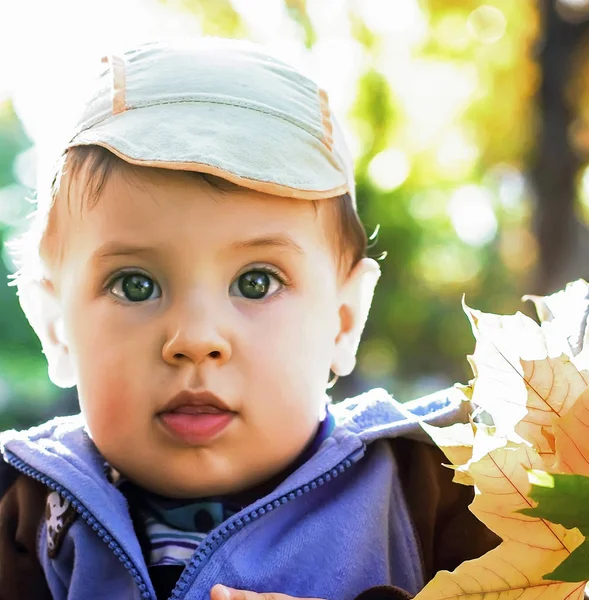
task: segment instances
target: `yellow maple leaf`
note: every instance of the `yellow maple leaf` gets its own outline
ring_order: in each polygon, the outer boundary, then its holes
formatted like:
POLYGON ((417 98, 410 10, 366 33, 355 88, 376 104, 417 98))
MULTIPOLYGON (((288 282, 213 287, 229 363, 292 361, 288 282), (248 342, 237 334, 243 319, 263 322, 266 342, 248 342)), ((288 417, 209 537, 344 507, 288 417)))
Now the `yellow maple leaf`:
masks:
POLYGON ((491 315, 465 307, 477 341, 474 354, 470 358, 475 376, 472 398, 473 403, 483 407, 493 418, 501 435, 508 437, 512 432, 531 443, 543 459, 545 469, 552 470, 556 461, 553 425, 555 420, 566 413, 589 384, 589 373, 578 369, 566 353, 550 357, 544 330, 529 318, 519 314, 503 316, 491 315))
POLYGON ((552 553, 513 541, 507 541, 478 559, 464 562, 455 572, 441 571, 431 581, 415 598, 415 600, 481 600, 488 597, 494 600, 535 600, 539 598, 554 600, 583 600, 585 583, 566 583, 543 580, 541 573, 553 571, 567 555, 563 551, 552 553))
POLYGON ((530 442, 543 457, 546 468, 553 469, 555 457, 554 435, 552 428, 555 420, 567 413, 581 394, 587 389, 589 382, 589 374, 585 371, 580 372, 567 355, 563 354, 555 358, 547 357, 541 360, 525 361, 520 361, 523 369, 522 376, 527 390, 526 403, 527 412, 520 422, 515 426, 515 431, 523 438, 530 442))
MULTIPOLYGON (((490 414, 496 427, 490 428, 475 423, 448 428, 424 427, 446 454, 456 470, 455 480, 475 486, 475 497, 470 510, 503 540, 499 546, 478 559, 465 562, 453 572, 441 571, 418 595, 416 600, 442 600, 491 597, 495 600, 522 598, 533 600, 540 596, 554 600, 580 600, 584 595, 585 582, 572 583, 544 580, 545 575, 555 570, 585 539, 578 529, 568 529, 538 517, 524 514, 518 511, 537 505, 530 497, 529 471, 536 469, 589 474, 589 373, 580 369, 587 366, 580 358, 587 349, 583 344, 589 334, 581 328, 584 335, 576 336, 575 323, 568 322, 561 332, 558 322, 543 323, 543 327, 521 314, 502 316, 485 314, 465 307, 477 341, 475 351, 470 359, 475 378, 472 384, 472 403, 490 414)), ((560 296, 556 300, 547 298, 554 309, 549 316, 568 314, 560 296)))
POLYGON ((471 322, 472 328, 476 341, 475 351, 469 358, 475 377, 475 382, 473 386, 472 401, 475 406, 481 407, 491 415, 500 435, 506 437, 513 433, 515 427, 527 414, 527 395, 522 360, 532 361, 546 359, 548 353, 541 328, 531 319, 520 313, 506 316, 493 315, 474 310, 464 305, 464 309, 471 322))
POLYGON ((440 427, 423 422, 421 426, 444 453, 450 462, 447 466, 455 471, 454 482, 466 485, 474 485, 474 481, 469 472, 470 464, 477 461, 496 448, 504 446, 506 440, 489 433, 489 428, 481 424, 475 423, 457 423, 450 426, 440 427))
POLYGON ((583 280, 578 280, 570 283, 562 290, 546 297, 540 297, 532 295, 523 296, 523 300, 531 300, 535 306, 550 355, 555 356, 563 353, 567 354, 579 369, 589 368, 589 329, 588 325, 589 307, 589 284, 583 280))
POLYGON ((584 583, 579 584, 545 581, 542 577, 556 568, 585 538, 577 529, 569 530, 540 518, 523 515, 517 512, 521 508, 531 507, 536 504, 528 497, 530 486, 528 478, 528 470, 542 464, 542 460, 533 449, 522 444, 517 445, 506 440, 503 447, 493 449, 478 460, 469 462, 468 472, 475 484, 477 493, 471 507, 472 512, 491 529, 500 535, 504 541, 495 549, 478 559, 465 562, 453 572, 442 571, 417 595, 415 600, 440 600, 493 597, 493 600, 535 598, 548 593, 551 600, 579 600, 583 597, 584 583))
POLYGON ((475 430, 471 423, 456 423, 452 425, 444 427, 438 427, 430 425, 426 423, 422 423, 423 429, 433 438, 437 445, 444 453, 452 465, 459 466, 466 464, 471 460, 474 442, 475 430))
POLYGON ((556 468, 561 473, 572 473, 589 476, 589 388, 582 393, 569 411, 563 417, 554 420, 553 427, 555 440, 556 468))
POLYGON ((532 469, 542 469, 543 465, 542 459, 532 448, 507 442, 505 446, 491 451, 478 461, 470 465, 469 472, 478 491, 470 508, 474 515, 503 539, 515 541, 551 551, 565 550, 569 553, 585 539, 581 534, 568 532, 563 526, 553 524, 543 519, 520 514, 519 509, 532 507, 536 505, 528 496, 530 487, 528 471, 532 469))

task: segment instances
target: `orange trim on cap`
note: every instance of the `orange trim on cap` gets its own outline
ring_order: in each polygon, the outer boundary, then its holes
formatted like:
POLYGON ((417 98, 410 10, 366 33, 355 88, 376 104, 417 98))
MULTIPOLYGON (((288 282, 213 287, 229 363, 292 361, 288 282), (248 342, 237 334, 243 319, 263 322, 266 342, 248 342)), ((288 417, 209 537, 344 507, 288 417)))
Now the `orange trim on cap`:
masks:
POLYGON ((112 74, 112 105, 113 115, 114 115, 127 111, 126 100, 126 75, 124 58, 114 55, 109 58, 112 74))
MULTIPOLYGON (((262 193, 282 197, 306 200, 318 200, 327 199, 339 196, 350 191, 346 183, 331 189, 319 191, 304 190, 284 185, 256 180, 239 176, 215 166, 202 163, 186 162, 150 161, 129 157, 110 145, 102 142, 93 142, 89 145, 98 145, 105 148, 126 162, 134 165, 148 167, 182 171, 200 172, 216 176, 226 180, 236 185, 262 193)), ((71 144, 75 145, 87 145, 89 144, 71 144)))
POLYGON ((333 127, 331 119, 331 114, 328 101, 328 96, 325 90, 319 88, 318 93, 320 104, 323 129, 323 135, 322 142, 331 152, 333 148, 333 127))

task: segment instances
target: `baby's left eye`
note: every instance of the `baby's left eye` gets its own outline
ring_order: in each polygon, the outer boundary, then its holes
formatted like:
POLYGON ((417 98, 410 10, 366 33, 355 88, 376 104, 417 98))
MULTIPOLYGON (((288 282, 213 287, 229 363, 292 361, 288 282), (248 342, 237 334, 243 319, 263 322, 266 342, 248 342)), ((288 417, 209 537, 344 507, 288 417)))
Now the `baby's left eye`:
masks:
POLYGON ((158 284, 150 277, 140 272, 120 273, 110 284, 110 292, 120 299, 133 303, 141 303, 152 299, 161 297, 161 290, 158 284))
POLYGON ((230 285, 230 294, 243 297, 254 300, 259 300, 269 295, 272 295, 281 289, 284 284, 278 275, 266 269, 259 268, 253 269, 242 274, 230 285))

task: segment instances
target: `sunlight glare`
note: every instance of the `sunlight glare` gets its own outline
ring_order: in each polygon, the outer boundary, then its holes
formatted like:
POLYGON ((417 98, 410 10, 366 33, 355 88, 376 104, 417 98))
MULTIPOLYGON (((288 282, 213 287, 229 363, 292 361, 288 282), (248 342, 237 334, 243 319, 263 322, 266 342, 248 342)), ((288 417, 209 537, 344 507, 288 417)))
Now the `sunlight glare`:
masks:
MULTIPOLYGON (((417 0, 404 0, 400 1, 382 0, 351 0, 350 5, 362 18, 365 24, 372 32, 382 35, 399 35, 409 39, 421 39, 427 31, 427 23, 426 18, 417 0)), ((326 4, 325 0, 318 0, 326 4)))
POLYGON ((301 36, 296 23, 288 15, 285 3, 274 0, 257 0, 253 2, 249 0, 231 0, 232 6, 239 14, 246 26, 249 34, 248 39, 265 45, 268 51, 276 57, 287 62, 304 71, 308 69, 310 61, 308 52, 301 40, 301 36), (262 13, 264 18, 259 18, 262 13))
POLYGON ((374 184, 384 191, 392 191, 400 187, 407 179, 410 173, 411 166, 405 153, 401 150, 397 148, 389 148, 378 154, 372 159, 368 168, 368 174, 374 184))
POLYGON ((401 104, 411 126, 410 132, 411 140, 417 149, 429 147, 444 130, 462 115, 476 93, 479 82, 476 69, 471 65, 462 65, 434 59, 416 59, 404 64, 404 68, 394 72, 389 79, 396 95, 401 104))
POLYGON ((466 185, 457 189, 452 196, 448 205, 448 212, 454 228, 459 238, 468 245, 475 247, 481 247, 491 242, 497 233, 498 225, 493 208, 493 195, 486 189, 476 185, 466 185))
POLYGON ((490 5, 482 5, 475 9, 469 16, 467 20, 467 27, 470 34, 473 38, 483 44, 493 44, 502 38, 505 34, 507 23, 506 19, 502 11, 495 7, 490 5))
POLYGON ((101 57, 105 54, 133 44, 155 39, 192 35, 201 31, 197 19, 186 18, 185 14, 168 9, 156 0, 104 0, 99 4, 90 4, 73 0, 22 0, 10 3, 10 26, 5 30, 14 32, 12 37, 2 40, 2 50, 13 58, 13 75, 11 85, 15 109, 27 132, 38 146, 41 159, 51 155, 69 129, 76 114, 75 107, 89 82, 89 73, 97 71, 101 57), (92 25, 87 27, 75 26, 82 23, 92 25))
POLYGON ((463 180, 468 177, 475 165, 479 157, 479 150, 477 145, 471 140, 467 136, 464 132, 457 128, 452 128, 441 140, 436 151, 436 160, 440 175, 446 179, 453 180, 463 180))

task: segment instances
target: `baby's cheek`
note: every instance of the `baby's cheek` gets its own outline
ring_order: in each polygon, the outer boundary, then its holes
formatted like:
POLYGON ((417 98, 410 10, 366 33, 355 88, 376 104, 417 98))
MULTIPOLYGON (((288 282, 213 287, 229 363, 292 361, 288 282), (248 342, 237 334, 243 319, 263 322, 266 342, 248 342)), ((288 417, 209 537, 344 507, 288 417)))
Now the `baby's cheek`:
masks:
POLYGON ((102 375, 89 378, 80 397, 82 408, 90 433, 95 441, 102 440, 107 443, 127 434, 132 430, 134 422, 134 416, 137 412, 133 405, 133 391, 127 379, 113 374, 106 373, 102 375))

